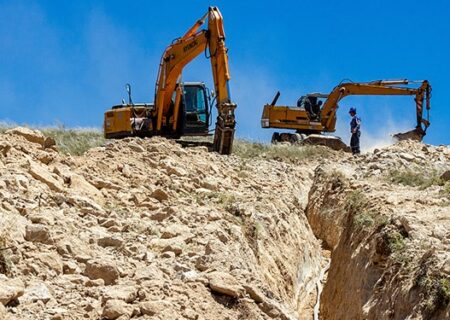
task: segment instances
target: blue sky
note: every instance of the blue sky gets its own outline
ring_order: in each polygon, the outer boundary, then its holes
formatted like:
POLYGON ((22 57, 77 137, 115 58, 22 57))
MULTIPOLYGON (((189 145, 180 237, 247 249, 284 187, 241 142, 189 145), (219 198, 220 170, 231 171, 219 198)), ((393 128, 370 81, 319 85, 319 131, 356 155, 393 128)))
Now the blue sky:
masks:
MULTIPOLYGON (((101 127, 104 111, 126 96, 124 83, 132 83, 134 101, 152 101, 159 60, 164 49, 173 39, 183 34, 212 5, 219 6, 224 18, 232 79, 230 83, 232 98, 237 104, 238 136, 268 141, 272 131, 260 129, 260 116, 263 105, 271 100, 277 89, 282 93, 279 103, 293 105, 301 94, 314 91, 328 92, 344 78, 359 81, 400 78, 417 79, 428 79, 433 87, 431 123, 425 142, 436 144, 450 144, 450 115, 447 88, 450 71, 449 61, 450 53, 450 2, 442 0, 427 1, 277 1, 169 1, 10 1, 0 0, 0 96, 3 103, 0 112, 0 120, 37 125, 63 124, 68 127, 101 127)), ((338 135, 348 139, 348 106, 355 106, 363 120, 363 143, 375 143, 398 131, 414 127, 415 114, 413 97, 350 97, 342 101, 338 116, 338 135)), ((212 82, 208 60, 201 56, 187 67, 183 75, 183 81, 204 81, 211 87, 212 82)))

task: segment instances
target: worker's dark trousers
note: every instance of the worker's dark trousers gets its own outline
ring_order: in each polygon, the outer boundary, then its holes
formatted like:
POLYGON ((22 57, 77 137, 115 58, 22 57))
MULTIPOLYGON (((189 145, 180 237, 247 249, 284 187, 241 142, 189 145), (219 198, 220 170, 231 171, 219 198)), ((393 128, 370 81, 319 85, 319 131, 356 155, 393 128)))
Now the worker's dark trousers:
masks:
POLYGON ((360 138, 361 132, 359 131, 357 132, 352 134, 350 144, 352 152, 352 154, 360 154, 360 138))

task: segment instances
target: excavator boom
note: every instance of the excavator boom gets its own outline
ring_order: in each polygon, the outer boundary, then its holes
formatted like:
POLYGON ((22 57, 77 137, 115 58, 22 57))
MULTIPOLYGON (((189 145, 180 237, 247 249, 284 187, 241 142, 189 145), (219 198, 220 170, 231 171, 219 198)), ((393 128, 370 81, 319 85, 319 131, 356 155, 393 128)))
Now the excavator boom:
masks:
MULTIPOLYGON (((172 96, 182 72, 183 68, 201 53, 208 51, 212 70, 218 113, 214 138, 214 150, 222 154, 230 154, 232 150, 232 145, 234 137, 235 125, 235 121, 234 110, 236 106, 230 99, 230 94, 228 84, 230 77, 227 52, 225 44, 225 35, 222 16, 217 7, 210 7, 207 13, 192 26, 184 36, 178 39, 166 49, 162 57, 155 92, 155 98, 157 110, 157 127, 156 129, 159 133, 163 125, 163 116, 169 113, 172 101, 172 96), (208 28, 205 30, 199 30, 206 21, 208 18, 208 28)), ((180 105, 176 103, 174 107, 174 114, 178 114, 180 105)))

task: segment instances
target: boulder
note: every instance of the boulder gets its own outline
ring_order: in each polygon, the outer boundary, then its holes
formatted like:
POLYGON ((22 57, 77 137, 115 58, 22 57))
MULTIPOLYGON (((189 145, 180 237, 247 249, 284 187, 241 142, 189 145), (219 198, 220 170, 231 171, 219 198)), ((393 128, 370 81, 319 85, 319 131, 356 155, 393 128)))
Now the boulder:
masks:
POLYGON ((23 137, 30 142, 39 144, 43 146, 45 141, 45 136, 38 130, 33 130, 29 128, 23 127, 17 127, 6 131, 5 133, 8 134, 14 135, 18 135, 23 137))
POLYGON ((168 245, 161 251, 164 252, 173 252, 177 256, 181 254, 183 250, 181 245, 177 243, 173 243, 168 245))
POLYGON ((121 247, 124 243, 123 239, 119 238, 121 237, 113 236, 104 236, 106 237, 99 238, 97 241, 98 245, 102 246, 103 247, 121 247))
POLYGON ((8 319, 7 311, 3 304, 0 303, 0 319, 8 319))
POLYGON ((63 273, 66 274, 75 274, 80 272, 80 268, 78 266, 76 262, 72 261, 64 261, 63 264, 63 273))
POLYGON ((113 320, 123 316, 127 316, 127 317, 131 316, 132 312, 132 306, 128 305, 125 301, 121 300, 117 300, 111 299, 113 300, 108 300, 105 304, 102 314, 102 317, 109 320, 109 319, 113 320))
POLYGON ((120 300, 124 301, 128 303, 131 303, 136 300, 138 295, 138 291, 136 287, 135 286, 127 285, 115 285, 104 289, 102 292, 102 298, 103 302, 105 302, 109 300, 120 300))
POLYGON ((12 147, 8 142, 0 142, 0 153, 4 156, 6 157, 8 153, 12 147))
POLYGON ((440 177, 442 179, 440 180, 447 181, 445 182, 450 181, 450 170, 445 171, 440 177))
POLYGON ((167 193, 163 190, 159 188, 157 188, 152 192, 151 196, 161 202, 164 201, 168 200, 169 197, 167 193))
POLYGON ((244 289, 232 275, 222 272, 216 271, 207 275, 209 282, 209 286, 213 292, 214 292, 236 298, 242 297, 245 291, 244 289))
POLYGON ((24 283, 19 279, 10 279, 6 277, 2 276, 0 279, 0 302, 2 305, 6 305, 10 302, 16 299, 24 294, 24 283))
POLYGON ((25 240, 33 242, 37 242, 47 244, 52 244, 53 242, 50 232, 47 226, 40 224, 32 224, 26 226, 25 235, 25 240))
POLYGON ((172 305, 170 302, 162 300, 158 300, 156 301, 145 301, 140 303, 139 306, 142 315, 154 316, 159 314, 163 312, 163 311, 172 307, 172 305))
POLYGON ((19 302, 22 304, 27 303, 34 303, 38 301, 43 301, 41 302, 46 303, 49 301, 53 298, 53 296, 50 290, 45 283, 41 282, 37 282, 28 286, 25 290, 24 295, 19 298, 19 302))
POLYGON ((257 303, 261 303, 264 302, 265 298, 264 294, 255 286, 251 285, 245 285, 243 286, 248 295, 257 303))
POLYGON ((95 186, 90 183, 81 175, 76 174, 72 174, 71 176, 70 174, 70 189, 71 189, 80 194, 93 199, 97 202, 101 204, 104 202, 104 198, 102 194, 95 186))
POLYGON ((50 269, 54 271, 58 274, 62 274, 63 270, 63 263, 61 258, 58 254, 54 252, 49 252, 51 253, 41 253, 35 256, 36 259, 41 262, 50 269))
POLYGON ((58 192, 63 192, 64 188, 61 182, 55 178, 53 176, 45 166, 31 160, 29 160, 28 163, 28 171, 34 179, 35 179, 45 184, 52 190, 58 192))
POLYGON ((144 148, 136 143, 132 142, 131 141, 128 145, 128 146, 132 151, 141 153, 147 151, 144 148))
POLYGON ((117 267, 115 263, 106 259, 93 259, 88 261, 87 261, 85 270, 83 274, 92 279, 103 279, 106 285, 114 284, 119 277, 119 272, 117 267))
POLYGON ((86 212, 96 215, 102 215, 104 212, 103 208, 97 203, 93 200, 88 197, 82 196, 74 195, 68 198, 68 202, 73 205, 83 209, 86 212))

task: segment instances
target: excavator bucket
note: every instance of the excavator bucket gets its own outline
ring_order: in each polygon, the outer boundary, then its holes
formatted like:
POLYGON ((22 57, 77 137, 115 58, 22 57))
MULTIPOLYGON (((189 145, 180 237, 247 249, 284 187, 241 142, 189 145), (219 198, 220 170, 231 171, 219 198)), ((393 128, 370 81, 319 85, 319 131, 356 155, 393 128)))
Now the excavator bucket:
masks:
POLYGON ((398 133, 393 135, 393 138, 397 141, 413 140, 414 141, 422 141, 425 134, 424 130, 421 128, 417 128, 403 133, 398 133))

